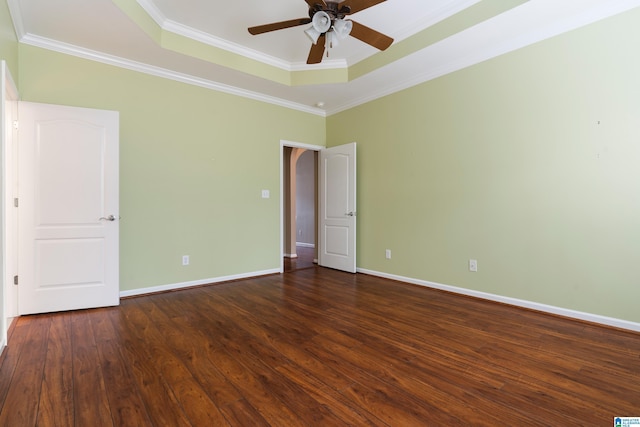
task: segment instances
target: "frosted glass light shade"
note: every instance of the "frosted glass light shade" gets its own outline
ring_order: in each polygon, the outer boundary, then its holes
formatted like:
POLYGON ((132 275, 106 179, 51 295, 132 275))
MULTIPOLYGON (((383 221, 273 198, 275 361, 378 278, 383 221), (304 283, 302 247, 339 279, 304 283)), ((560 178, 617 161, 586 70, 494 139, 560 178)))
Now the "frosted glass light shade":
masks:
POLYGON ((333 24, 333 28, 338 38, 343 39, 347 37, 350 33, 353 27, 353 21, 349 20, 336 19, 333 24))
POLYGON ((313 16, 312 21, 312 25, 316 30, 322 34, 329 30, 331 26, 331 18, 326 12, 322 11, 317 11, 313 16))
POLYGON ((313 44, 317 44, 317 42, 321 34, 321 32, 320 32, 312 26, 308 28, 308 29, 304 31, 305 33, 309 38, 312 42, 313 44))

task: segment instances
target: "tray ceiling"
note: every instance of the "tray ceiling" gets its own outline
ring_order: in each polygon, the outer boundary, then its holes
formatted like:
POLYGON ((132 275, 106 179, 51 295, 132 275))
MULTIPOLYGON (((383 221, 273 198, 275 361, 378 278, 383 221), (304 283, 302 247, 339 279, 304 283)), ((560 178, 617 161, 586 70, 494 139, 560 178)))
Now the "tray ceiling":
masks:
POLYGON ((27 0, 7 0, 20 42, 214 89, 321 115, 328 115, 357 105, 613 15, 640 6, 640 0, 421 0, 388 0, 349 17, 395 39, 394 44, 383 53, 351 36, 328 51, 330 56, 317 65, 305 64, 311 43, 304 33, 305 25, 255 36, 248 34, 247 27, 308 16, 308 7, 304 0, 240 0, 231 2, 219 0, 27 0))

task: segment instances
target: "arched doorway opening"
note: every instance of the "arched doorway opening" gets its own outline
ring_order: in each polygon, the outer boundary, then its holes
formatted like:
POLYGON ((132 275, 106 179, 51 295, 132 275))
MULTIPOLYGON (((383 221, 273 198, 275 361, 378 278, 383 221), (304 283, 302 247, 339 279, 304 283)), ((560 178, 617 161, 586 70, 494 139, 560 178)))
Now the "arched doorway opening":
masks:
POLYGON ((308 148, 283 146, 283 195, 284 199, 283 208, 283 271, 291 271, 302 268, 312 267, 317 261, 317 164, 318 152, 308 148))

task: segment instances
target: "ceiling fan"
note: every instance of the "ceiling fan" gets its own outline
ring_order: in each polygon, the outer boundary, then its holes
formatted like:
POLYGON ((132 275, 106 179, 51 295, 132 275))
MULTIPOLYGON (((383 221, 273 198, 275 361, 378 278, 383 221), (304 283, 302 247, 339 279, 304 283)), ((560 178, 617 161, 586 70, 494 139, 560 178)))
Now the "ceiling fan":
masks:
POLYGON ((353 14, 385 1, 387 0, 346 0, 342 1, 304 0, 309 6, 309 18, 300 18, 247 28, 250 34, 255 35, 282 29, 308 24, 312 24, 304 33, 313 41, 306 64, 316 64, 322 61, 326 47, 331 47, 350 35, 380 50, 385 50, 393 43, 393 39, 377 31, 351 20, 346 20, 345 16, 353 14))

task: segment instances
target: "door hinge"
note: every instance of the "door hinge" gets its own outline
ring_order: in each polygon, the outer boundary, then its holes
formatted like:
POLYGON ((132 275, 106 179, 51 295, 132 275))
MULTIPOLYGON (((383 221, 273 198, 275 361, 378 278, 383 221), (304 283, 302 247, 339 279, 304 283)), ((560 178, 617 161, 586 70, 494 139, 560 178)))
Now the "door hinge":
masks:
POLYGON ((15 275, 14 278, 13 283, 14 281, 14 285, 18 285, 18 275, 15 275))
POLYGON ((17 207, 15 208, 19 207, 19 200, 18 198, 14 198, 14 207, 17 207))
POLYGON ((18 120, 14 120, 13 122, 13 126, 15 130, 18 130, 19 128, 19 122, 18 120))

